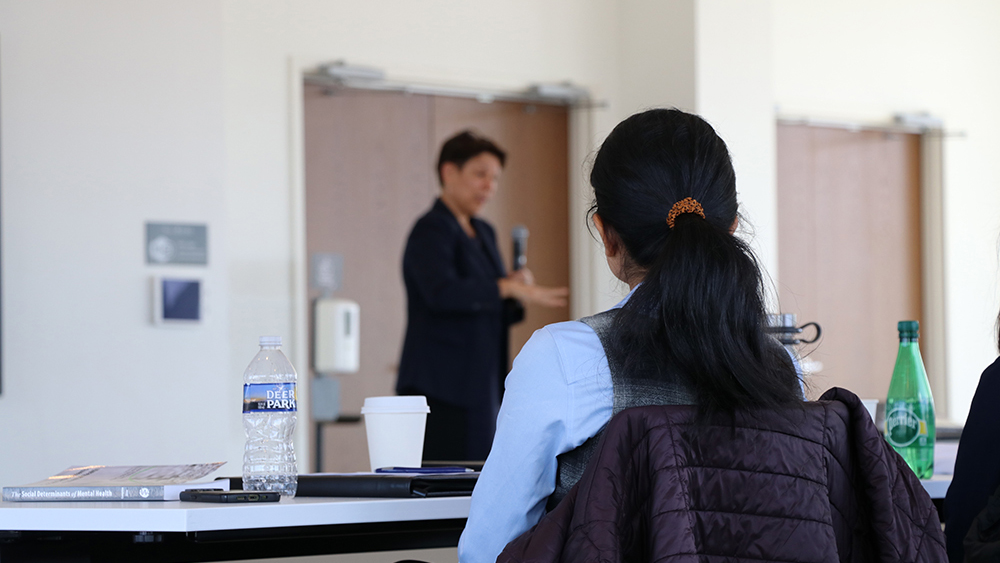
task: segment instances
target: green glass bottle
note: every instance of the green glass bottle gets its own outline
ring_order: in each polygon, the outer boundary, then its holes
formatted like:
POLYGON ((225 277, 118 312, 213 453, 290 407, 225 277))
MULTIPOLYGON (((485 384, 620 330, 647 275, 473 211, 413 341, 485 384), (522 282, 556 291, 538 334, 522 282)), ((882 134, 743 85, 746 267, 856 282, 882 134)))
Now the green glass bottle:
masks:
POLYGON ((934 449, 936 431, 933 399, 918 344, 919 321, 900 321, 898 325, 899 337, 899 349, 887 397, 885 420, 886 439, 903 458, 919 479, 930 479, 933 473, 934 449))

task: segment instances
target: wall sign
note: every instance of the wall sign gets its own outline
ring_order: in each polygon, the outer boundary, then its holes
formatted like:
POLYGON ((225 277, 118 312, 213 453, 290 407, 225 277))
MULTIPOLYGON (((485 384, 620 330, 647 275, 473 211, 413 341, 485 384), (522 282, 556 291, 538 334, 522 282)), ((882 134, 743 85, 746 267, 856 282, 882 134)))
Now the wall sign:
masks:
POLYGON ((313 288, 322 290, 326 295, 340 289, 343 272, 343 255, 338 253, 313 253, 310 257, 310 283, 313 288))
POLYGON ((153 223, 146 222, 146 264, 172 264, 207 265, 207 226, 198 224, 153 223))

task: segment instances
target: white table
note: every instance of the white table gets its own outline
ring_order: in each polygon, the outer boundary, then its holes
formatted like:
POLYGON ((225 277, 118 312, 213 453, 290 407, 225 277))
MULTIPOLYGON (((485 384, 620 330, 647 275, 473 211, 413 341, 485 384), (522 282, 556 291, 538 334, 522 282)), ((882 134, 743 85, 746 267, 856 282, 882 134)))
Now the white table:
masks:
MULTIPOLYGON (((469 511, 470 497, 400 499, 296 498, 272 503, 242 504, 213 504, 172 501, 150 502, 44 502, 0 503, 0 557, 4 561, 32 561, 40 556, 77 561, 206 561, 440 547, 456 546, 469 511)), ((937 475, 921 482, 933 500, 943 500, 952 477, 937 475)))
POLYGON ((207 561, 455 546, 469 512, 470 497, 394 499, 308 498, 282 499, 279 503, 214 504, 173 501, 149 502, 0 502, 0 557, 4 561, 32 560, 42 557, 80 561, 140 560, 145 561, 207 561))

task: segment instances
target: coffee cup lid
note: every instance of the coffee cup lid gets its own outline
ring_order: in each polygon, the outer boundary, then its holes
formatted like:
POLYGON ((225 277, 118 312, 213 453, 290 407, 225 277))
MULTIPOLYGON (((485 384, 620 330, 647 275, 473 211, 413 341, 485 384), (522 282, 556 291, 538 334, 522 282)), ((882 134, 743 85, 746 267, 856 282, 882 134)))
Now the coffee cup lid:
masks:
POLYGON ((381 397, 367 397, 361 410, 361 414, 388 413, 429 413, 430 410, 427 404, 425 396, 385 396, 381 397))

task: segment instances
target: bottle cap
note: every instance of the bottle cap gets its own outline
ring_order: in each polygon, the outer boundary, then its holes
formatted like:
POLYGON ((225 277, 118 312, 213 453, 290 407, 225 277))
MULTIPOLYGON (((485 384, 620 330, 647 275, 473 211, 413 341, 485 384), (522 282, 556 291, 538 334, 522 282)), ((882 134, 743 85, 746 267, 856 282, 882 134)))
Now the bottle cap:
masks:
POLYGON ((262 347, 280 347, 282 344, 282 336, 261 336, 259 340, 259 345, 262 347))
POLYGON ((897 325, 900 337, 915 338, 919 336, 919 322, 915 320, 906 320, 902 321, 899 321, 897 325))

